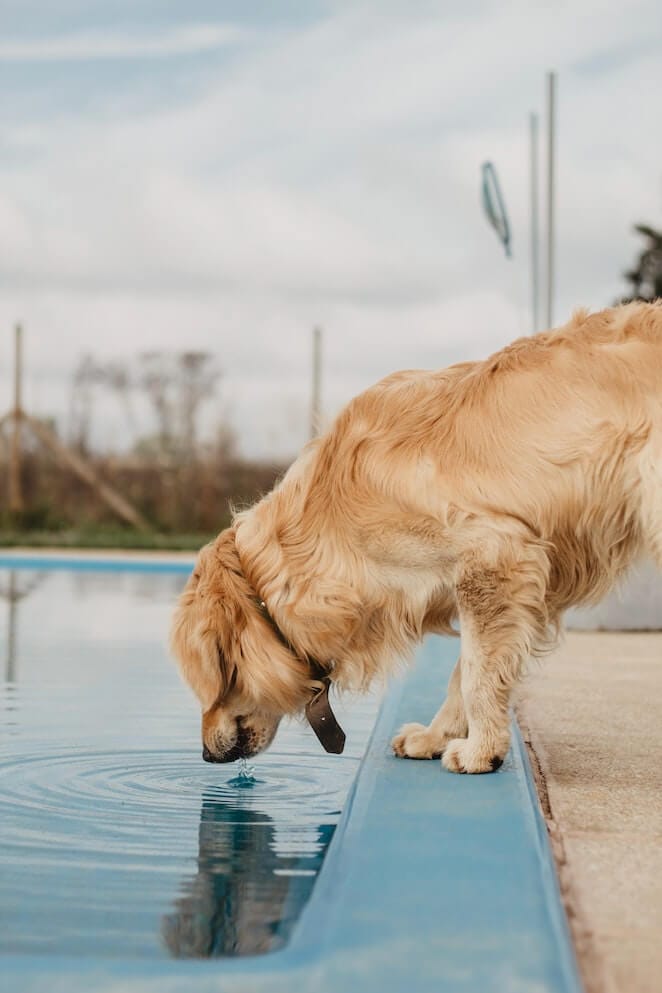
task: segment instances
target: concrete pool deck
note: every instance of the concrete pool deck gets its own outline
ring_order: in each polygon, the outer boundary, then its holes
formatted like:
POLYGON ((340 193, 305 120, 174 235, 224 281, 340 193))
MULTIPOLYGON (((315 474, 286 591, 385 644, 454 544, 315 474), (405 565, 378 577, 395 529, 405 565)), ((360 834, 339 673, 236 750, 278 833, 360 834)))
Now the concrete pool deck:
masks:
POLYGON ((662 987, 662 686, 662 633, 608 632, 569 632, 561 649, 532 670, 521 691, 518 713, 521 730, 531 749, 538 789, 559 871, 560 882, 586 993, 657 993, 662 987))

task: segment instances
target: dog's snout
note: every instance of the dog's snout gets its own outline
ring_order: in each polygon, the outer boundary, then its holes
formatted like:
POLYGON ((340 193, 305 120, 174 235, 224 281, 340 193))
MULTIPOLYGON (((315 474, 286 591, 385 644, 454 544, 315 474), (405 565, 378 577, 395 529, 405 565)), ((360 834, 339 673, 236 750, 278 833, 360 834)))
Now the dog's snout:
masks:
POLYGON ((211 752, 204 746, 202 756, 205 762, 224 764, 233 762, 241 758, 246 758, 247 754, 244 748, 243 744, 236 744, 226 752, 221 754, 215 754, 211 752))
POLYGON ((250 754, 249 742, 250 736, 238 719, 237 724, 237 735, 235 743, 225 751, 221 752, 212 752, 205 743, 203 746, 202 757, 204 761, 212 763, 229 763, 241 758, 247 758, 250 754))

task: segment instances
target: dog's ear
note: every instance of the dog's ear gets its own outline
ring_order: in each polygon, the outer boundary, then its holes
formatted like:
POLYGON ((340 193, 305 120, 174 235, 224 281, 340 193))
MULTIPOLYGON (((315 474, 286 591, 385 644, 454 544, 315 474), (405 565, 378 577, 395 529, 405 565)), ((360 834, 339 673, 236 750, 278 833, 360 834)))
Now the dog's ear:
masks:
POLYGON ((309 664, 282 641, 253 602, 246 610, 239 641, 239 654, 246 662, 238 668, 237 684, 243 694, 257 703, 260 708, 267 709, 280 716, 286 713, 293 714, 300 711, 311 695, 309 664))
POLYGON ((173 618, 170 636, 171 651, 178 661, 182 675, 199 699, 203 712, 208 711, 235 679, 234 668, 223 652, 219 638, 219 632, 225 621, 220 604, 207 598, 201 599, 198 594, 206 549, 203 550, 181 596, 173 618))
POLYGON ((207 711, 219 696, 222 686, 219 654, 215 637, 203 622, 195 601, 195 592, 187 588, 182 595, 175 613, 171 629, 170 640, 171 651, 178 661, 182 675, 199 699, 203 711, 207 711))
POLYGON ((247 706, 279 714, 298 712, 310 696, 310 673, 308 664, 294 653, 279 639, 261 611, 255 596, 242 573, 236 551, 232 529, 227 529, 213 544, 200 551, 195 570, 182 593, 173 621, 171 633, 171 649, 178 660, 183 677, 196 694, 205 713, 232 688, 247 706))

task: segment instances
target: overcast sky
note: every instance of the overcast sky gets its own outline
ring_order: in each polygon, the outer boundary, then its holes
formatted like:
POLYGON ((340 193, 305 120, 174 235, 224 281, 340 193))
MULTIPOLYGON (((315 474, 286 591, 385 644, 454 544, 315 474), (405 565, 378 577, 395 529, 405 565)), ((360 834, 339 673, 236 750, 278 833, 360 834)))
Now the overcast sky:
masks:
MULTIPOLYGON (((637 257, 634 221, 662 225, 662 141, 658 99, 662 89, 662 8, 658 0, 581 0, 541 4, 511 0, 455 3, 395 0, 267 2, 196 0, 176 5, 150 0, 0 0, 0 409, 10 405, 11 326, 19 319, 26 325, 26 403, 38 414, 55 416, 66 432, 71 373, 82 353, 132 359, 145 350, 212 350, 224 372, 220 391, 204 410, 205 426, 229 416, 245 454, 287 456, 296 452, 308 433, 311 327, 324 328, 324 412, 329 419, 349 397, 397 367, 436 367, 485 354, 530 329, 528 254, 528 112, 544 110, 545 70, 558 70, 558 287, 554 314, 559 323, 578 305, 601 307, 625 290, 622 273, 637 257), (491 158, 499 173, 513 228, 514 260, 508 261, 480 209, 480 165, 491 158)), ((94 426, 99 442, 124 446, 123 417, 109 399, 94 426)))

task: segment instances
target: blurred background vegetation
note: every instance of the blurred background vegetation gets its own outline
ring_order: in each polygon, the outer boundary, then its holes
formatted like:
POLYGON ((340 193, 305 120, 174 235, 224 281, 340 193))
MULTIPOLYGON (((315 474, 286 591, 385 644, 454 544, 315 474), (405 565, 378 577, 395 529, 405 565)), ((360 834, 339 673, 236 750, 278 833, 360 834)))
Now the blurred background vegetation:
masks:
MULTIPOLYGON (((201 352, 163 353, 153 352, 138 356, 134 362, 103 364, 89 354, 82 356, 72 376, 70 410, 65 437, 58 436, 55 422, 38 422, 61 443, 74 458, 92 472, 95 484, 79 475, 23 421, 20 427, 20 507, 8 499, 0 513, 0 544, 47 545, 181 549, 198 547, 230 522, 230 507, 246 505, 271 488, 286 467, 281 463, 248 460, 239 454, 232 429, 220 417, 210 439, 199 438, 199 414, 205 403, 218 407, 220 372, 210 354, 201 352), (115 451, 96 451, 92 441, 94 422, 109 402, 109 397, 122 408, 126 430, 115 451), (124 522, 99 491, 109 486, 137 511, 147 526, 136 527, 124 522), (144 431, 135 409, 146 405, 151 413, 149 430, 144 431), (133 439, 127 450, 126 439, 133 439)), ((3 494, 9 493, 13 422, 10 417, 3 422, 0 437, 0 487, 3 494)))

